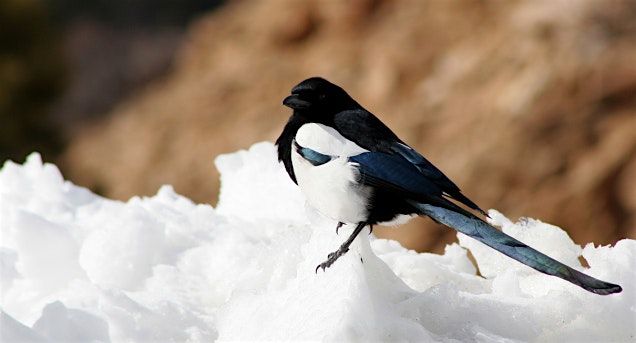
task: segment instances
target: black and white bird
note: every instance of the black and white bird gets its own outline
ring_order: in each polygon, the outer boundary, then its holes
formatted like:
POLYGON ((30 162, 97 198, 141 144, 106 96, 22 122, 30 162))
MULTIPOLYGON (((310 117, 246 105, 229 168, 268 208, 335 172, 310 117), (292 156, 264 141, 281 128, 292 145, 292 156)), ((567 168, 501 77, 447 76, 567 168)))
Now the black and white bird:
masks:
POLYGON ((336 231, 344 224, 356 224, 355 229, 345 242, 322 263, 315 270, 329 268, 340 256, 346 253, 354 239, 366 226, 393 221, 406 216, 423 215, 472 237, 510 257, 541 272, 564 279, 594 293, 604 295, 621 292, 620 286, 596 279, 569 267, 545 255, 498 230, 480 218, 477 214, 486 215, 475 203, 466 197, 454 183, 429 161, 403 141, 375 116, 366 110, 340 87, 322 78, 314 77, 303 81, 293 88, 290 95, 284 99, 283 104, 293 109, 293 113, 277 141, 278 155, 291 179, 298 185, 310 205, 323 215, 337 222, 336 231))

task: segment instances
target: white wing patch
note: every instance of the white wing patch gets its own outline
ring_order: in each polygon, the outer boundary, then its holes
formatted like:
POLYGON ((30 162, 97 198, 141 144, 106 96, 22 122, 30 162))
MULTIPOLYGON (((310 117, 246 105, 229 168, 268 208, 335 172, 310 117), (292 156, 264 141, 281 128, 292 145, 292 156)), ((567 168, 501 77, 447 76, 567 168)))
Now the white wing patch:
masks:
POLYGON ((345 157, 357 155, 368 151, 355 143, 347 139, 334 129, 325 125, 314 123, 309 123, 300 127, 295 138, 297 143, 302 146, 326 155, 345 157))

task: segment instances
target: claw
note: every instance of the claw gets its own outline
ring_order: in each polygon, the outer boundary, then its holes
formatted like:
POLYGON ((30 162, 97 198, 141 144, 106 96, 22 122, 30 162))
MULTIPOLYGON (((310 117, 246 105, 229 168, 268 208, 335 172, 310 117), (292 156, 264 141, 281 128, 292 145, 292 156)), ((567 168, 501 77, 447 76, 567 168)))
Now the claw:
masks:
MULTIPOLYGON (((349 251, 349 247, 353 241, 356 237, 367 224, 366 222, 360 222, 346 241, 342 244, 338 250, 329 254, 327 260, 320 264, 316 267, 315 272, 317 273, 318 269, 322 268, 324 272, 325 269, 330 267, 338 258, 344 254, 349 251)), ((336 231, 337 233, 338 229, 345 223, 339 222, 337 226, 336 231)))
POLYGON ((338 235, 339 228, 340 228, 345 224, 342 222, 338 222, 336 229, 336 234, 338 235))
POLYGON ((327 260, 317 266, 315 272, 317 273, 318 269, 322 268, 324 272, 325 268, 328 268, 340 257, 346 253, 350 249, 341 247, 341 248, 336 251, 329 254, 327 260))
POLYGON ((373 231, 373 225, 369 225, 369 231, 370 229, 369 234, 370 235, 371 235, 373 231))

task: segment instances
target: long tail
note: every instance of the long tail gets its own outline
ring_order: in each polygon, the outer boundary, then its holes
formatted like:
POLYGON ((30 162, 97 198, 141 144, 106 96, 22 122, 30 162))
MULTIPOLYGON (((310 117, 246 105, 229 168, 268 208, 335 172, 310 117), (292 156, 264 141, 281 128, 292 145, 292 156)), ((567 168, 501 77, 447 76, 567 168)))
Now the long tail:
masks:
POLYGON ((540 272, 558 277, 581 287, 586 290, 599 295, 606 295, 621 292, 622 288, 618 285, 602 281, 580 272, 561 263, 498 230, 489 224, 474 216, 469 216, 444 208, 415 202, 411 203, 424 214, 443 224, 471 237, 504 254, 540 272))

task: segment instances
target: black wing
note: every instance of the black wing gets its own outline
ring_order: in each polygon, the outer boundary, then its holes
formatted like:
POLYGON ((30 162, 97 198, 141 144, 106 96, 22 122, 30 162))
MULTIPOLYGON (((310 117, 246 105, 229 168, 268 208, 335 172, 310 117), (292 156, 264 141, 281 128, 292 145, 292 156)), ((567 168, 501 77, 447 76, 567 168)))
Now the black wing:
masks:
POLYGON ((418 209, 420 214, 424 214, 436 221, 459 231, 514 259, 543 273, 561 278, 577 285, 593 293, 604 295, 621 292, 622 288, 618 285, 596 279, 569 267, 509 236, 443 197, 440 187, 423 174, 409 161, 398 155, 389 154, 380 152, 367 152, 348 158, 360 171, 361 183, 403 195, 411 205, 418 209))
POLYGON ((360 183, 388 191, 395 194, 399 194, 404 198, 417 203, 429 204, 444 208, 464 215, 471 218, 477 218, 469 212, 443 197, 443 191, 441 187, 425 175, 413 164, 399 155, 380 152, 368 152, 349 157, 348 160, 356 166, 360 174, 360 183))
POLYGON ((387 126, 371 113, 361 108, 361 109, 343 111, 335 115, 334 120, 334 127, 346 138, 355 142, 360 146, 372 152, 381 152, 400 156, 414 165, 429 181, 433 183, 441 190, 442 194, 460 202, 468 207, 485 215, 488 215, 472 201, 462 194, 458 186, 454 183, 429 161, 420 154, 398 138, 387 126))

